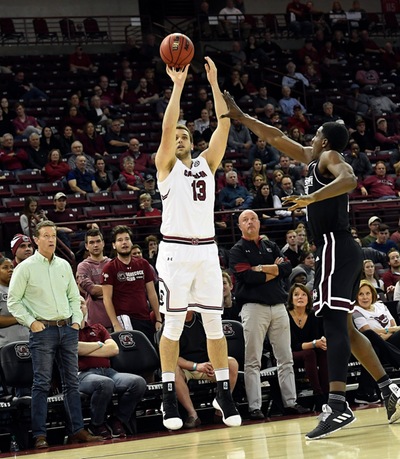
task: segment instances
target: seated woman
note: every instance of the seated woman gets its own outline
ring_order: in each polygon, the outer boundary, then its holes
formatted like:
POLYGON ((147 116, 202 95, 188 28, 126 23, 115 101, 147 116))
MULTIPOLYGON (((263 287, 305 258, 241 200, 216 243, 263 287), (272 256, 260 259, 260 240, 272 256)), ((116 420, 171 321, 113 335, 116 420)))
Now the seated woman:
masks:
POLYGON ((96 157, 95 162, 95 171, 94 178, 95 176, 95 181, 97 185, 101 191, 110 191, 112 185, 114 181, 113 176, 111 171, 107 169, 103 157, 96 157))
POLYGON ((58 149, 60 148, 60 144, 58 140, 54 134, 52 128, 49 126, 45 126, 42 130, 42 134, 40 140, 40 147, 45 150, 49 153, 54 149, 58 149))
POLYGON ((141 177, 135 174, 134 169, 134 161, 132 157, 126 156, 123 160, 122 167, 123 169, 118 179, 118 185, 121 190, 143 191, 143 183, 141 177))
MULTIPOLYGON (((394 365, 396 368, 400 368, 400 326, 396 326, 396 321, 390 313, 385 304, 378 300, 377 292, 375 288, 371 283, 365 280, 361 280, 357 296, 357 302, 353 314, 353 320, 356 328, 366 336, 370 341, 381 363, 394 365)), ((366 370, 362 366, 359 384, 359 389, 354 402, 365 404, 380 402, 380 395, 375 382, 366 370)))
POLYGON ((68 114, 67 115, 64 119, 64 123, 71 126, 75 134, 81 134, 83 133, 83 129, 85 125, 87 122, 87 118, 79 112, 76 106, 70 106, 68 110, 68 114))
POLYGON ((48 157, 48 161, 45 166, 45 176, 49 182, 53 182, 58 181, 64 179, 70 170, 70 168, 67 163, 62 160, 61 153, 59 149, 54 149, 50 151, 48 157))
POLYGON ((253 187, 253 185, 254 179, 256 175, 260 175, 263 177, 263 181, 266 182, 268 181, 267 176, 265 172, 265 168, 261 160, 262 159, 255 158, 253 162, 252 166, 249 170, 249 174, 246 181, 246 187, 250 192, 253 187))
POLYGON ((27 236, 32 238, 35 233, 36 225, 41 221, 45 219, 45 215, 43 210, 37 211, 38 206, 38 202, 37 198, 28 195, 25 199, 23 210, 20 217, 20 223, 23 234, 27 236))
POLYGON ((303 250, 299 257, 299 266, 304 269, 307 275, 306 283, 306 287, 311 291, 312 290, 314 285, 315 271, 315 259, 314 254, 310 251, 305 251, 302 249, 303 250))
POLYGON ((326 402, 329 390, 329 384, 327 364, 327 342, 320 329, 318 320, 315 316, 312 310, 312 301, 310 293, 306 286, 302 284, 296 283, 290 289, 288 297, 288 306, 291 335, 291 345, 295 367, 304 367, 306 375, 309 380, 313 390, 315 407, 315 411, 321 411, 323 403, 326 402))
POLYGON ((274 208, 272 195, 270 191, 270 185, 263 181, 260 185, 254 198, 251 207, 253 209, 263 209, 257 211, 260 221, 264 224, 269 225, 267 224, 277 223, 281 220, 277 217, 273 208, 274 208))
POLYGON ((383 280, 379 278, 378 274, 376 272, 375 265, 373 261, 369 259, 363 260, 362 274, 361 279, 366 279, 376 290, 379 298, 383 301, 386 299, 384 291, 384 285, 383 280))

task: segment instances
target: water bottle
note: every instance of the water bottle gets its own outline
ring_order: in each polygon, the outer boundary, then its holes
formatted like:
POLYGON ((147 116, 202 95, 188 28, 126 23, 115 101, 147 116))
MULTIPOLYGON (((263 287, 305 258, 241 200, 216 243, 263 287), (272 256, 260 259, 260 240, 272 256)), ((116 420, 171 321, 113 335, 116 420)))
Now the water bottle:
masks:
POLYGON ((18 452, 20 450, 17 442, 14 435, 11 438, 10 448, 10 452, 18 452))

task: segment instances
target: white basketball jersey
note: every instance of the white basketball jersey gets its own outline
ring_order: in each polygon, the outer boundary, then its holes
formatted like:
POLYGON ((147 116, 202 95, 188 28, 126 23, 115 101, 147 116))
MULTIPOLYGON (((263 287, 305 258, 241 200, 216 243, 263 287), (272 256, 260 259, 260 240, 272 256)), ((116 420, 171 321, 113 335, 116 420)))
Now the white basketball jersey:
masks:
POLYGON ((188 238, 206 238, 213 237, 215 232, 214 225, 215 178, 206 160, 201 156, 192 160, 192 167, 188 168, 178 159, 167 178, 163 181, 158 183, 158 187, 161 195, 163 208, 162 217, 161 233, 165 236, 176 236, 188 238))

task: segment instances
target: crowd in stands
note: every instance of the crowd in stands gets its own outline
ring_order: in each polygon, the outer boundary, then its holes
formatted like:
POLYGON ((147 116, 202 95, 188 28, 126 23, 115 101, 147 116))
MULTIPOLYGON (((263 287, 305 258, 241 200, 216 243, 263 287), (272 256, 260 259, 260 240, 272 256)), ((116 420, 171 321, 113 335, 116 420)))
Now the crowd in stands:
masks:
MULTIPOLYGON (((65 71, 74 85, 67 90, 55 92, 41 80, 34 80, 32 70, 16 63, 8 67, 6 56, 0 60, 10 71, 0 104, 0 182, 4 173, 33 172, 41 174, 43 182, 61 182, 53 198, 54 208, 43 211, 34 192, 26 197, 20 218, 21 230, 12 240, 10 250, 15 260, 0 258, 0 290, 6 293, 13 267, 33 254, 32 237, 39 222, 48 219, 58 224, 57 236, 62 243, 80 253, 81 261, 77 269, 77 281, 88 308, 87 323, 91 328, 100 323, 99 339, 110 351, 106 359, 116 352, 107 333, 132 328, 140 329, 151 339, 163 322, 158 310, 156 261, 162 208, 153 156, 160 139, 162 118, 172 92, 159 56, 156 37, 148 33, 140 47, 132 41, 127 50, 112 58, 119 60, 112 68, 93 58, 79 45, 65 61, 65 71), (129 228, 112 232, 114 253, 105 255, 105 236, 100 232, 101 218, 95 219, 98 223, 80 224, 77 212, 69 203, 74 197, 130 190, 136 193, 137 206, 132 208, 131 221, 148 246, 143 248, 135 242, 129 228), (112 287, 119 255, 128 251, 129 264, 142 266, 146 274, 144 285, 140 286, 140 310, 138 315, 116 305, 112 287), (51 110, 62 104, 55 116, 51 110)), ((359 183, 350 198, 392 200, 400 197, 400 127, 395 89, 400 77, 400 51, 388 40, 382 47, 370 36, 371 24, 357 0, 349 12, 344 12, 339 1, 334 1, 330 12, 317 11, 311 2, 292 1, 287 6, 288 32, 302 44, 296 49, 285 50, 274 40, 273 31, 255 28, 247 22, 243 2, 227 0, 217 30, 220 37, 232 40, 232 50, 226 53, 230 64, 221 68, 222 87, 233 95, 238 103, 264 122, 284 130, 289 137, 305 146, 309 146, 317 127, 327 121, 345 122, 350 132, 350 142, 342 156, 352 167, 359 183), (338 92, 345 95, 341 104, 335 103, 338 92), (277 70, 272 76, 267 69, 272 66, 277 70)), ((305 193, 307 166, 296 162, 252 134, 240 121, 233 120, 230 128, 226 156, 216 175, 216 210, 242 211, 253 208, 261 223, 262 233, 268 238, 269 231, 280 225, 285 234, 285 244, 278 248, 288 265, 284 282, 290 320, 292 355, 295 367, 305 367, 315 398, 315 406, 319 411, 327 395, 326 354, 327 343, 311 310, 315 244, 307 238, 306 212, 301 209, 291 212, 282 203, 282 197, 305 193)), ((389 312, 384 303, 400 300, 400 230, 389 226, 379 215, 368 219, 369 234, 364 236, 352 229, 354 239, 364 248, 363 278, 357 298, 355 325, 370 339, 383 363, 398 365, 399 331, 397 313, 389 312)), ((193 136, 194 158, 206 148, 217 123, 212 100, 202 73, 191 72, 188 77, 179 121, 188 127, 193 136)), ((107 423, 105 412, 92 413, 91 433, 107 438, 136 432, 132 415, 116 411, 107 423)), ((224 287, 224 319, 241 320, 235 301, 235 285, 227 257, 221 257, 224 287)), ((357 400, 361 403, 376 403, 380 396, 367 374, 363 374, 357 400)), ((186 429, 201 425, 184 385, 177 396, 187 411, 186 429)), ((208 24, 209 5, 202 1, 199 21, 202 38, 209 39, 215 34, 208 24)), ((177 374, 181 382, 190 379, 187 362, 192 360, 188 343, 184 341, 184 351, 177 374)), ((2 330, 19 326, 11 319, 7 309, 1 308, 2 330)), ((230 377, 236 383, 237 366, 230 362, 230 377)), ((250 412, 250 419, 263 419, 259 408, 250 412)), ((205 350, 204 361, 195 364, 207 373, 207 355, 205 350)), ((199 317, 189 315, 185 326, 192 326, 199 317)), ((217 221, 216 228, 224 228, 225 222, 217 221)), ((140 399, 145 389, 140 385, 140 399)), ((6 340, 17 337, 11 333, 6 340)))

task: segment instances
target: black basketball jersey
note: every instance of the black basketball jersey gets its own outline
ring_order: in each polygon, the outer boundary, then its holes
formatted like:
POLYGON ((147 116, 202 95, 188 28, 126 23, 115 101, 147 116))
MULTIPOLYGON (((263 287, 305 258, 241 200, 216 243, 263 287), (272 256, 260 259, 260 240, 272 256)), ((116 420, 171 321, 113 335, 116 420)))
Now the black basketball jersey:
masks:
MULTIPOLYGON (((323 238, 323 234, 345 232, 349 232, 349 204, 348 193, 321 201, 310 204, 307 208, 307 216, 308 226, 314 241, 318 244, 323 238)), ((314 160, 309 165, 309 169, 308 176, 305 181, 305 188, 306 194, 310 194, 322 188, 334 180, 323 176, 318 169, 318 161, 314 160)))

